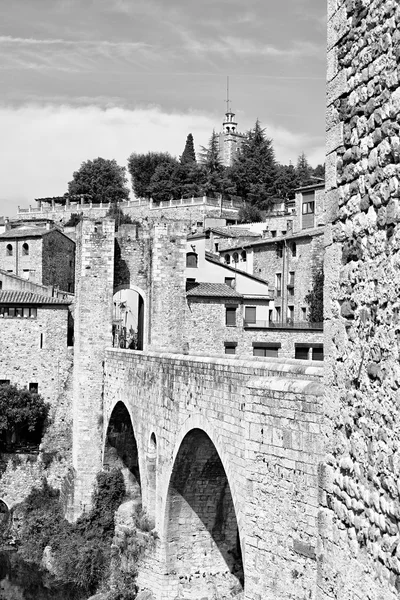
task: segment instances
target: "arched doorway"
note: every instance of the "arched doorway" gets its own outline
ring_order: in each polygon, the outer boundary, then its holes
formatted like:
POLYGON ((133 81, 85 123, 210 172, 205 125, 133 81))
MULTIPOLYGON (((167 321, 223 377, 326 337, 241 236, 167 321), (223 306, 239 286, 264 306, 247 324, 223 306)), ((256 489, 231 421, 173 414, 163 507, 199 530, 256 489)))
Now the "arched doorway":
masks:
POLYGON ((177 594, 189 599, 239 596, 243 592, 244 580, 241 551, 237 521, 230 488, 226 473, 214 444, 206 433, 199 429, 192 429, 183 440, 175 461, 168 490, 166 524, 167 571, 177 594))
POLYGON ((142 295, 138 290, 130 288, 120 288, 114 293, 113 300, 113 321, 112 325, 113 335, 113 346, 128 349, 143 350, 144 338, 144 300, 142 295))
POLYGON ((123 474, 127 493, 132 498, 141 498, 141 485, 137 444, 130 416, 126 407, 122 402, 118 402, 113 409, 109 422, 106 435, 103 462, 104 469, 108 469, 119 468, 123 474))

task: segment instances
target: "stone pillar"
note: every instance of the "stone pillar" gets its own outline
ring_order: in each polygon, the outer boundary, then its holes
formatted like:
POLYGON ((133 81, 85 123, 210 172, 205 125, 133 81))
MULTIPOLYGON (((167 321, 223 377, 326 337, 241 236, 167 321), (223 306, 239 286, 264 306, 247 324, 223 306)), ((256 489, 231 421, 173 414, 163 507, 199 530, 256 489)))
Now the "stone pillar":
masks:
POLYGON ((399 134, 400 90, 398 73, 400 5, 392 0, 361 0, 357 2, 328 0, 328 35, 326 179, 325 288, 325 414, 324 425, 325 457, 319 469, 319 598, 376 598, 394 600, 400 592, 400 553, 398 519, 400 512, 400 464, 398 459, 400 406, 399 328, 398 324, 400 277, 399 243, 400 239, 399 176, 400 139, 399 134))
POLYGON ((151 312, 150 337, 150 349, 172 352, 184 352, 184 342, 183 325, 186 303, 185 274, 186 260, 186 244, 187 228, 185 223, 173 222, 163 225, 155 225, 154 234, 150 308, 151 312))
POLYGON ((73 504, 68 513, 69 517, 76 518, 83 511, 89 509, 96 474, 101 468, 102 447, 103 377, 104 350, 112 345, 112 310, 114 255, 114 221, 109 219, 98 222, 85 219, 80 223, 77 238, 76 269, 76 294, 73 389, 73 465, 75 472, 75 484, 73 504))

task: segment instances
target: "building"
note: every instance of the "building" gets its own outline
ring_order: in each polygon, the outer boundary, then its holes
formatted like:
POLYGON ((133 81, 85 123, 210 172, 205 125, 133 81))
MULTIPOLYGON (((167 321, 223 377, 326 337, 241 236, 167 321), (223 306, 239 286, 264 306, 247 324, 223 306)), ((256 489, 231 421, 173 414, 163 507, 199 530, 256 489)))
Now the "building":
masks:
POLYGON ((35 283, 54 286, 73 294, 74 288, 75 254, 75 242, 67 236, 50 221, 46 221, 26 222, 21 221, 11 224, 7 221, 5 230, 0 236, 0 269, 35 283))
POLYGON ((228 107, 227 111, 225 114, 225 118, 222 125, 222 131, 218 134, 219 154, 221 161, 224 166, 231 166, 240 148, 244 138, 244 134, 238 132, 238 125, 235 119, 235 114, 228 107))

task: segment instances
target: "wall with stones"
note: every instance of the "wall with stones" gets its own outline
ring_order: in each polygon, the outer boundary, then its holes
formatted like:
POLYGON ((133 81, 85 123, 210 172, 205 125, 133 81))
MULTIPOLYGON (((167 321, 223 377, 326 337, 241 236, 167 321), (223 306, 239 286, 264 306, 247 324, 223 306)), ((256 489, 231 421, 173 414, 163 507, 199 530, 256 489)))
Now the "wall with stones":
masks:
POLYGON ((204 299, 199 298, 195 301, 188 298, 185 320, 185 335, 188 345, 189 354, 200 354, 205 356, 220 355, 225 354, 224 342, 236 342, 236 356, 247 359, 253 357, 253 342, 277 343, 281 346, 278 353, 279 358, 295 358, 295 343, 324 344, 324 335, 322 331, 281 329, 272 329, 256 327, 243 327, 243 305, 232 299, 228 300, 204 299), (237 305, 236 326, 226 326, 226 308, 230 305, 237 305))
POLYGON ((75 243, 69 238, 56 230, 52 230, 43 236, 42 267, 42 283, 45 285, 54 285, 65 291, 74 292, 75 254, 75 243))
POLYGON ((159 536, 153 577, 139 578, 144 587, 150 587, 158 600, 173 599, 183 594, 185 598, 214 598, 217 590, 240 590, 227 583, 232 575, 230 559, 221 562, 226 549, 216 533, 224 514, 231 524, 229 495, 224 482, 228 482, 238 528, 244 567, 244 597, 248 600, 269 600, 307 597, 316 599, 317 469, 320 461, 321 387, 319 383, 322 371, 320 365, 275 359, 261 362, 212 358, 111 349, 106 351, 103 440, 115 405, 122 401, 129 411, 137 446, 144 509, 155 505, 155 525, 159 536), (188 434, 199 435, 210 439, 218 454, 226 479, 205 445, 182 444, 188 434), (219 560, 210 565, 204 553, 196 552, 196 532, 219 560), (192 563, 183 572, 185 547, 191 552, 192 563), (204 460, 208 467, 200 469, 201 477, 194 477, 204 460), (186 532, 187 519, 197 526, 186 532), (205 505, 197 504, 204 491, 205 505), (152 477, 155 463, 155 483, 152 477), (214 488, 219 493, 209 495, 214 488), (190 511, 184 501, 190 501, 190 511), (209 506, 208 516, 203 513, 209 506))
POLYGON ((30 383, 39 383, 39 392, 47 401, 54 402, 66 382, 72 361, 72 349, 67 346, 67 330, 68 306, 43 306, 37 308, 37 318, 5 318, 1 320, 0 335, 0 379, 10 380, 11 383, 21 387, 28 387, 30 383))
POLYGON ((15 239, 8 238, 0 240, 0 265, 3 270, 10 271, 14 274, 29 279, 37 283, 42 283, 42 237, 28 238, 25 239, 21 238, 15 239), (24 255, 22 247, 25 242, 29 247, 29 255, 24 255), (12 248, 12 255, 8 256, 7 248, 10 244, 12 248))
POLYGON ((326 207, 329 224, 326 229, 325 280, 326 349, 329 356, 325 379, 325 460, 320 473, 320 553, 321 568, 319 582, 321 598, 365 598, 391 600, 399 597, 400 587, 400 474, 398 422, 400 381, 398 326, 400 278, 399 176, 400 146, 399 130, 400 94, 398 65, 400 53, 400 5, 394 0, 361 0, 356 2, 328 0, 327 160, 327 186, 326 207))

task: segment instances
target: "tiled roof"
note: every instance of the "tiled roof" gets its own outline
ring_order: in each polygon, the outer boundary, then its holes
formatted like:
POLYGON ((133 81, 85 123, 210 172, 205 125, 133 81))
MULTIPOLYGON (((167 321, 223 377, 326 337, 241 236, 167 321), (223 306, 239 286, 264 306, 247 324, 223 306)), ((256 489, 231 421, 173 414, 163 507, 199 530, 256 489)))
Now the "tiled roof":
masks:
POLYGON ((41 237, 51 230, 44 228, 35 228, 31 227, 33 228, 17 229, 18 228, 8 230, 1 234, 0 235, 0 239, 10 239, 30 237, 41 237))
POLYGON ((208 297, 231 298, 242 298, 242 295, 237 292, 231 287, 223 283, 211 283, 201 282, 199 283, 194 283, 193 286, 187 293, 187 297, 208 297))
POLYGON ((58 304, 67 305, 71 303, 70 300, 61 299, 53 297, 36 294, 32 292, 15 290, 0 290, 0 304, 58 304))
POLYGON ((268 286, 268 282, 264 279, 260 277, 253 275, 239 269, 233 267, 222 262, 219 258, 219 256, 206 251, 205 253, 205 257, 207 261, 212 262, 236 274, 244 276, 264 284, 268 286))
POLYGON ((214 233, 222 235, 226 237, 236 238, 237 237, 248 237, 252 238, 255 237, 259 238, 261 234, 253 232, 247 229, 244 229, 232 226, 228 226, 226 227, 211 227, 207 229, 214 233))
POLYGON ((324 233, 324 226, 314 227, 315 228, 305 229, 301 230, 294 233, 291 232, 281 236, 267 238, 250 241, 246 241, 238 242, 237 245, 221 248, 220 252, 223 252, 241 249, 250 248, 254 246, 260 246, 272 244, 275 244, 280 241, 290 241, 307 237, 311 237, 325 234, 324 233))

